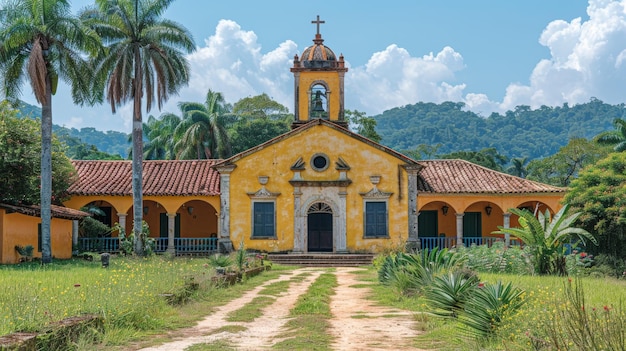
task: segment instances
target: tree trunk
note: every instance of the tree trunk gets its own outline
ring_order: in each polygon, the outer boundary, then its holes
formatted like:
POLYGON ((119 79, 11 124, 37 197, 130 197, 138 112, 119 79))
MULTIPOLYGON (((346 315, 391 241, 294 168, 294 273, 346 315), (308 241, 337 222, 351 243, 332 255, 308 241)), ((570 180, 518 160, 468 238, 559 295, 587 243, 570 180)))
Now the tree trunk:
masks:
POLYGON ((142 85, 141 59, 140 55, 139 48, 135 48, 135 75, 133 81, 134 107, 132 137, 133 146, 132 165, 132 179, 133 199, 134 215, 133 230, 135 241, 135 255, 144 256, 144 247, 142 235, 143 207, 142 172, 143 164, 142 115, 141 110, 142 94, 143 90, 142 85))
POLYGON ((42 103, 41 136, 42 134, 41 147, 41 177, 40 202, 42 261, 43 264, 51 263, 52 259, 51 244, 51 207, 52 185, 52 172, 51 149, 52 127, 52 104, 51 83, 49 75, 46 75, 46 101, 42 103))

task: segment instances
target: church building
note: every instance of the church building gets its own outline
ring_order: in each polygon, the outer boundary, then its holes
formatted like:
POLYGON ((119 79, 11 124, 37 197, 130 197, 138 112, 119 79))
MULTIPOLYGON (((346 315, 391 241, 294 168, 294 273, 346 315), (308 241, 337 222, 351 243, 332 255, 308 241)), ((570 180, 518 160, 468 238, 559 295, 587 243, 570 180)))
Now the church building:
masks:
POLYGON ((214 167, 220 174, 220 241, 231 240, 234 245, 243 242, 247 247, 266 251, 311 252, 375 252, 400 245, 414 247, 440 245, 453 246, 459 241, 481 244, 498 226, 511 224, 507 208, 524 207, 558 210, 564 190, 497 172, 460 160, 446 160, 419 162, 350 131, 344 116, 344 81, 347 71, 342 54, 338 57, 324 42, 319 30, 320 21, 318 15, 314 43, 293 59, 295 117, 290 132, 218 163, 214 167), (419 237, 432 239, 426 242, 419 237))
MULTIPOLYGON (((237 248, 242 244, 248 249, 270 252, 309 253, 374 253, 401 246, 428 248, 491 243, 498 239, 512 245, 514 239, 491 234, 499 226, 517 226, 517 218, 507 211, 513 207, 557 213, 566 190, 495 171, 461 160, 415 160, 351 131, 344 115, 344 80, 349 78, 343 55, 337 56, 324 42, 319 27, 322 22, 318 16, 313 44, 294 57, 291 69, 294 79, 294 118, 291 131, 225 160, 174 160, 144 161, 144 194, 143 215, 157 244, 156 251, 177 254, 214 252, 218 247, 237 248)), ((118 223, 129 233, 132 229, 133 208, 130 161, 73 161, 78 180, 67 189, 70 197, 63 205, 76 210, 89 206, 98 207, 102 213, 96 217, 109 226, 118 223)), ((119 241, 114 233, 94 238, 77 237, 74 229, 73 240, 64 239, 65 251, 70 251, 72 243, 85 251, 119 251, 119 241)), ((31 237, 10 238, 7 230, 16 217, 5 209, 0 209, 0 244, 37 243, 36 231, 31 237)), ((0 262, 15 260, 15 253, 4 250, 0 262)))

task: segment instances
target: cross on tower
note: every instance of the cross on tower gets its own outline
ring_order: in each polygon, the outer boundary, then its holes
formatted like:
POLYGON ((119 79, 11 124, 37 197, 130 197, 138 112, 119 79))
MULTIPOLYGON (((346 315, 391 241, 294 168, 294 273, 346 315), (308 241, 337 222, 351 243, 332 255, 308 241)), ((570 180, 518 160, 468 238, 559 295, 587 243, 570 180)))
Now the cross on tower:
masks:
POLYGON ((320 20, 320 15, 317 15, 317 20, 310 22, 317 25, 317 35, 321 34, 320 33, 320 24, 322 24, 326 22, 322 20, 320 20))

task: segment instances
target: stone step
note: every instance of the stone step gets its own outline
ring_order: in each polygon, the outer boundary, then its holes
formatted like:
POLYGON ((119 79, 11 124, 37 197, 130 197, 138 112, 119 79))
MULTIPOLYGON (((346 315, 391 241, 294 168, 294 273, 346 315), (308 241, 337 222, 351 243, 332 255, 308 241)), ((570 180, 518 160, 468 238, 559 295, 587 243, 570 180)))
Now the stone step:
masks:
POLYGON ((294 265, 316 267, 347 267, 362 266, 371 264, 374 256, 373 254, 268 254, 268 259, 274 263, 288 265, 294 265))

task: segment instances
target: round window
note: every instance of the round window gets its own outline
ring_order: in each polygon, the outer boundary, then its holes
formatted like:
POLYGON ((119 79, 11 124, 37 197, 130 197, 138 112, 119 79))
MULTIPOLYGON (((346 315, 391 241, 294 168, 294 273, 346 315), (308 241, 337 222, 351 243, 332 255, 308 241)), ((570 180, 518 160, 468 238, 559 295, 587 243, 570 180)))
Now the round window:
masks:
POLYGON ((323 171, 327 169, 329 165, 329 160, 327 156, 323 154, 314 154, 311 160, 311 165, 314 170, 319 171, 323 171))

